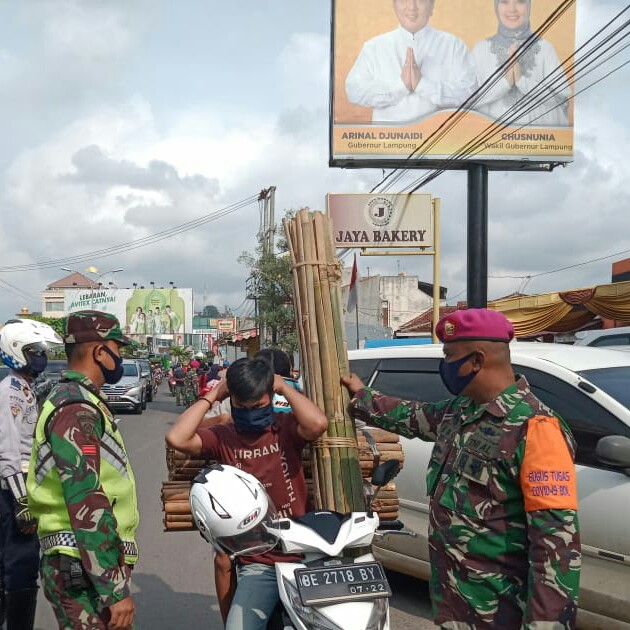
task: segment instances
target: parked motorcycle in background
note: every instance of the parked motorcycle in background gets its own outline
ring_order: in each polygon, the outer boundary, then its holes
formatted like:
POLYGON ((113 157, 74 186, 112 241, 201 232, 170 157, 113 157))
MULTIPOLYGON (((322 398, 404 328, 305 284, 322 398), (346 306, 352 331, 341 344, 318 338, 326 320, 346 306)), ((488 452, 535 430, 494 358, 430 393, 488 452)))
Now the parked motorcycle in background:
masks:
POLYGON ((381 563, 376 561, 369 548, 375 536, 392 535, 416 535, 406 530, 399 521, 381 524, 372 506, 379 490, 396 476, 399 470, 398 461, 387 461, 375 470, 366 493, 366 511, 346 514, 324 510, 315 511, 296 518, 274 518, 275 507, 262 486, 255 478, 235 468, 218 465, 205 469, 195 478, 190 495, 191 511, 196 524, 205 538, 234 557, 263 553, 280 544, 285 553, 303 555, 302 562, 275 563, 282 611, 278 618, 270 620, 268 628, 287 630, 310 630, 314 628, 325 630, 389 630, 389 598, 392 593, 381 563), (219 515, 214 509, 221 504, 223 512, 219 515))

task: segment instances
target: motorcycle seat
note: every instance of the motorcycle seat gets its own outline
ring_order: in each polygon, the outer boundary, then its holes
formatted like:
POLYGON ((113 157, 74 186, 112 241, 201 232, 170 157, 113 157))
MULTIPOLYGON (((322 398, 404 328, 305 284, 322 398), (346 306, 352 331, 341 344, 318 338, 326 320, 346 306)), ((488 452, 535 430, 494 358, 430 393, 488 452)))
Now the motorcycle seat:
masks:
POLYGON ((341 526, 352 517, 351 513, 347 514, 343 514, 333 511, 320 510, 308 513, 299 517, 293 517, 292 520, 311 529, 329 544, 333 544, 338 536, 341 526))

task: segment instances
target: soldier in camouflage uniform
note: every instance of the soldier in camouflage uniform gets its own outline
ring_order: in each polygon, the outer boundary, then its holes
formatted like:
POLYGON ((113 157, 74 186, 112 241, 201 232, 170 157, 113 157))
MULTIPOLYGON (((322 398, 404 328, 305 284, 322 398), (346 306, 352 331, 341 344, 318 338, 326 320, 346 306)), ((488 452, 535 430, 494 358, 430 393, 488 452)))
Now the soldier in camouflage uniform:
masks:
POLYGON ((138 516, 135 482, 122 439, 111 412, 99 394, 100 387, 105 383, 115 383, 121 378, 123 370, 119 350, 128 340, 122 333, 118 320, 112 315, 96 311, 83 311, 68 315, 65 336, 68 370, 45 402, 37 423, 27 482, 30 509, 38 521, 38 533, 42 550, 41 577, 45 594, 52 606, 61 630, 122 630, 132 627, 135 610, 130 593, 130 575, 138 555, 135 540, 138 516))
POLYGON ((427 478, 427 493, 430 497, 429 544, 432 576, 430 585, 435 621, 441 628, 453 630, 486 629, 515 630, 521 628, 544 630, 575 628, 581 559, 574 460, 576 445, 566 424, 534 396, 524 378, 516 378, 510 365, 509 343, 515 331, 502 314, 484 309, 460 310, 440 320, 436 333, 444 345, 445 358, 440 365, 440 376, 455 398, 437 403, 412 402, 386 396, 364 386, 356 374, 342 380, 354 397, 350 406, 353 416, 409 438, 435 441, 427 478))

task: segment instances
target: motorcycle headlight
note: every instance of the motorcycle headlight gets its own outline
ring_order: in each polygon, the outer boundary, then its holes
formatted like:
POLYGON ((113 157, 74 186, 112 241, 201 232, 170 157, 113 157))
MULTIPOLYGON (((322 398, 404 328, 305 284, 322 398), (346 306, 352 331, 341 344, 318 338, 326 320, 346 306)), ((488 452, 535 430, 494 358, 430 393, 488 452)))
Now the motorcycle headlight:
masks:
POLYGON ((283 583, 289 597, 292 609, 310 630, 344 630, 311 607, 308 607, 303 605, 296 587, 283 576, 283 583))

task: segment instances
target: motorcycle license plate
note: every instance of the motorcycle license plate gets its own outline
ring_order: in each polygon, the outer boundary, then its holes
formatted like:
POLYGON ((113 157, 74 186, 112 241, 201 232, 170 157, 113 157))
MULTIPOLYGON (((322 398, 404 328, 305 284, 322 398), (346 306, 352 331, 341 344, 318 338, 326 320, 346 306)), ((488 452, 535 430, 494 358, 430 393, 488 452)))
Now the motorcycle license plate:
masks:
POLYGON ((343 565, 311 569, 297 569, 294 574, 298 591, 304 606, 338 603, 342 601, 359 600, 366 600, 392 596, 392 593, 381 564, 378 562, 343 565))

